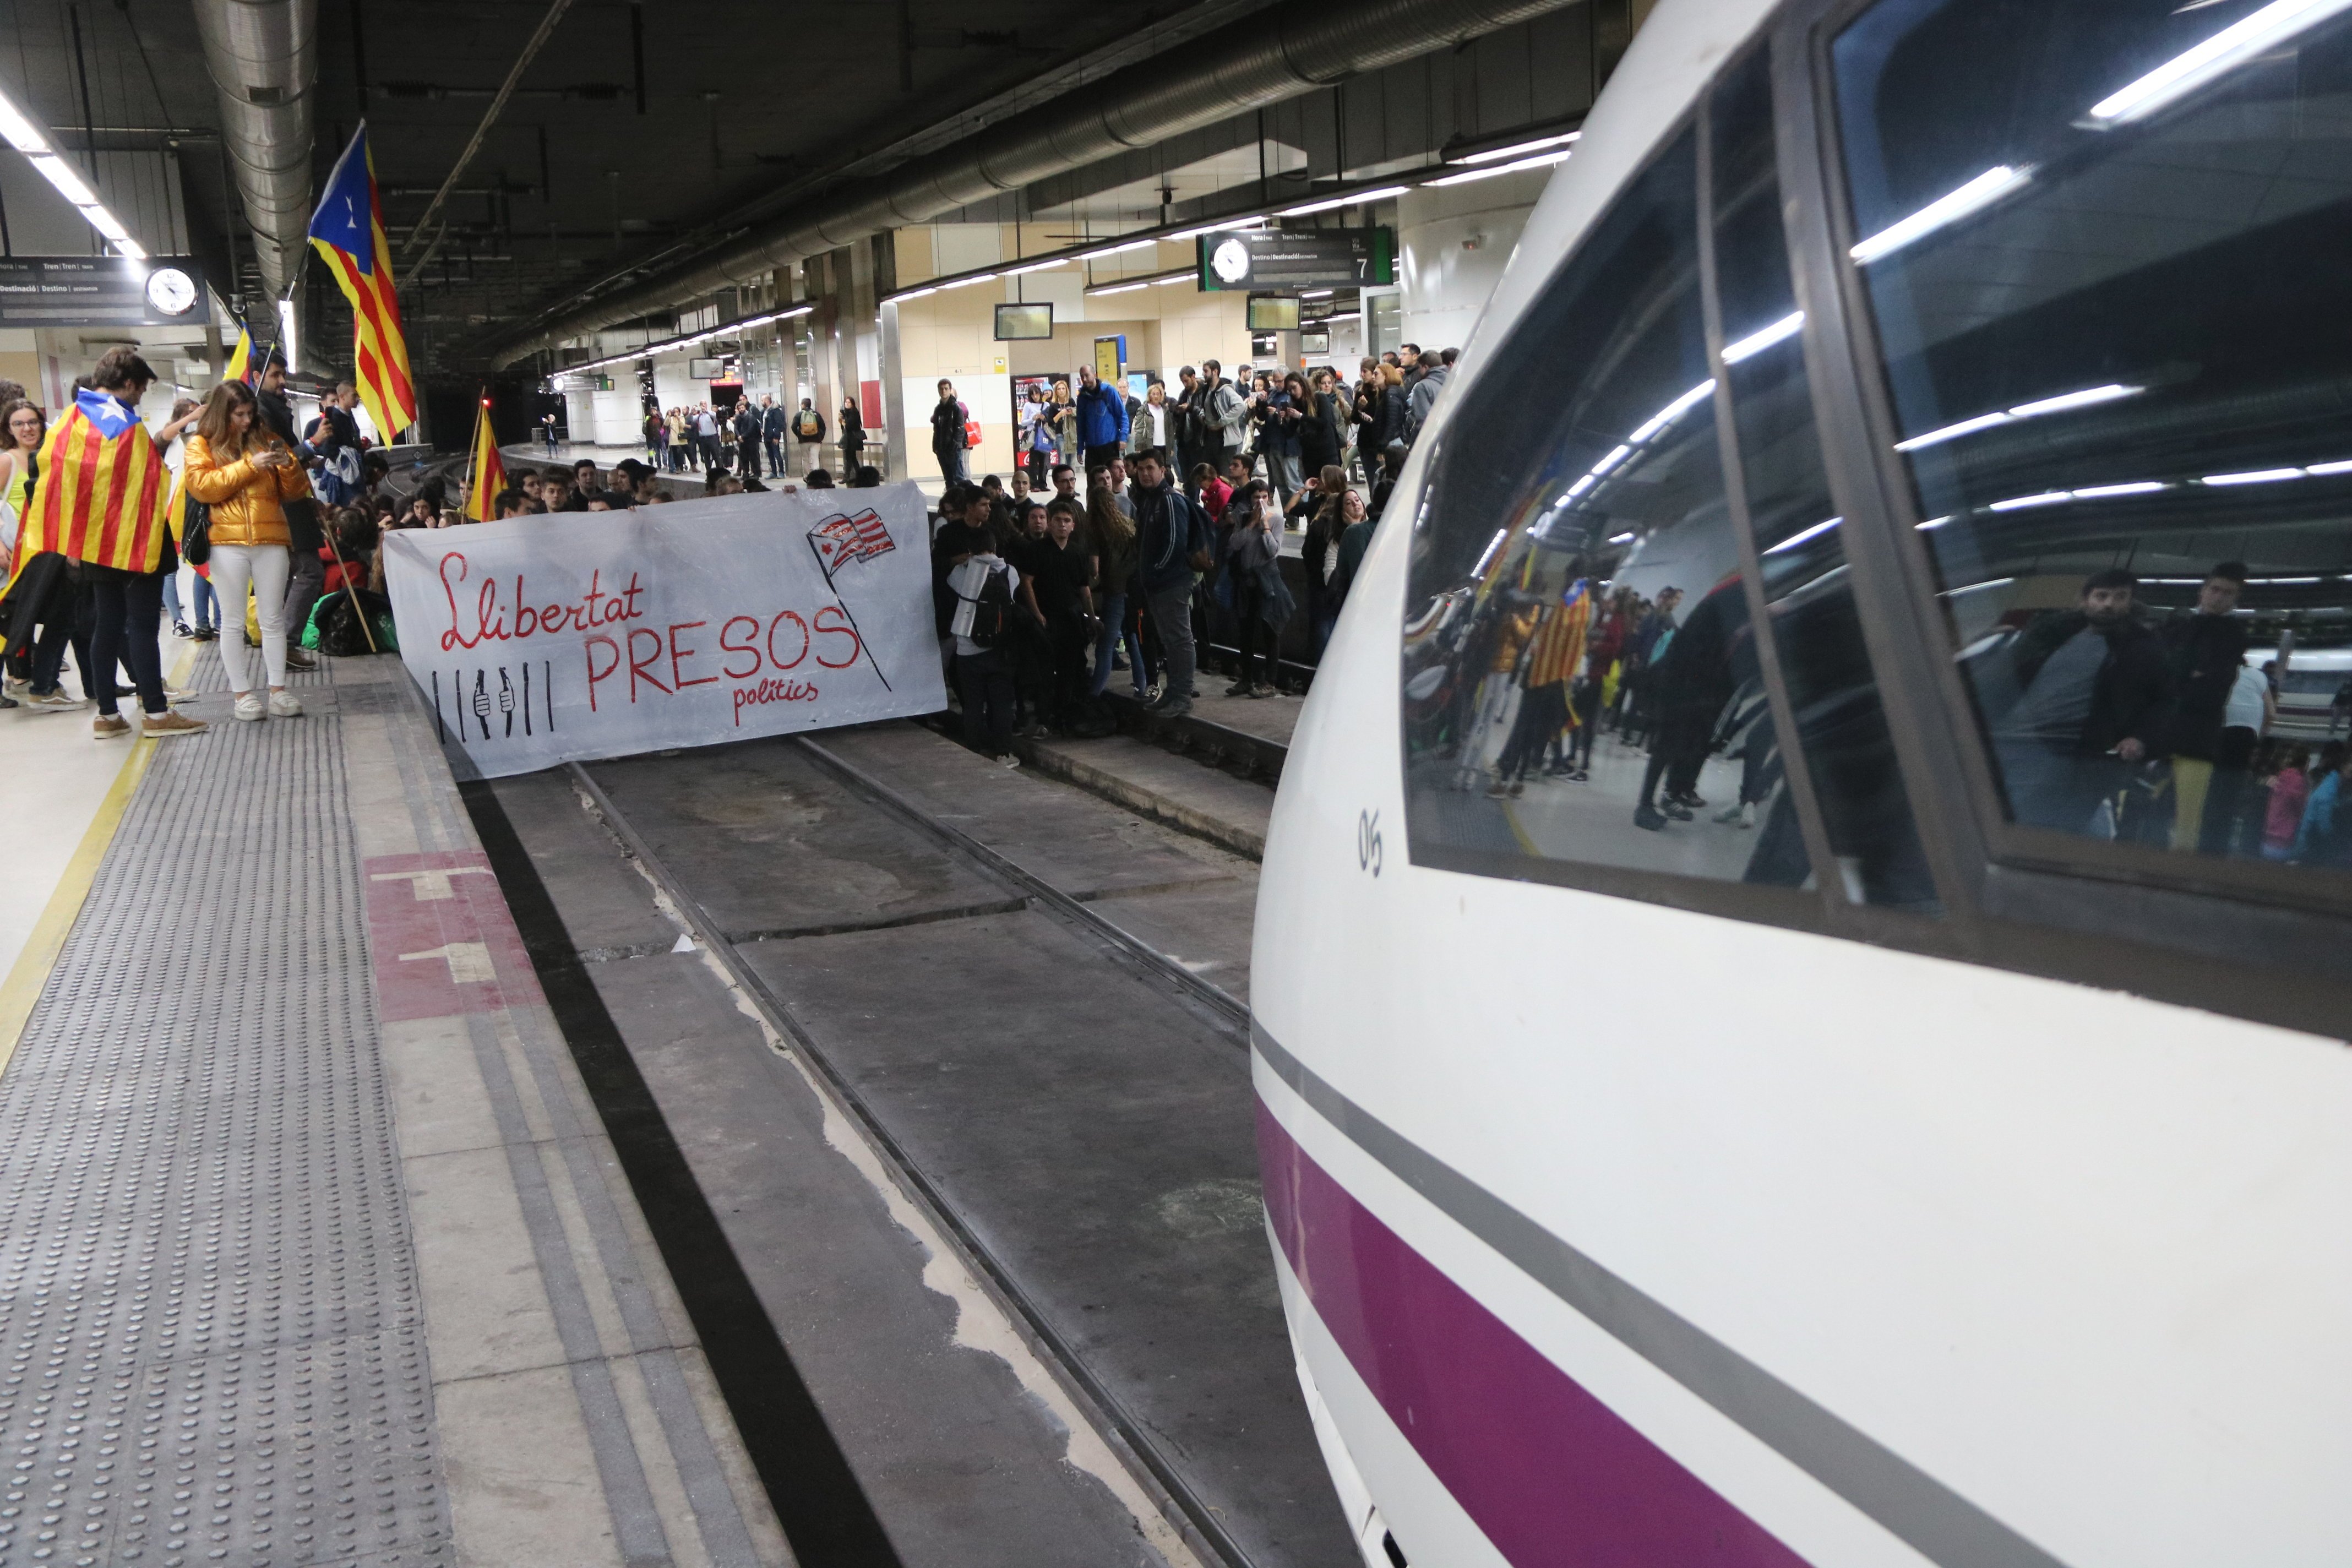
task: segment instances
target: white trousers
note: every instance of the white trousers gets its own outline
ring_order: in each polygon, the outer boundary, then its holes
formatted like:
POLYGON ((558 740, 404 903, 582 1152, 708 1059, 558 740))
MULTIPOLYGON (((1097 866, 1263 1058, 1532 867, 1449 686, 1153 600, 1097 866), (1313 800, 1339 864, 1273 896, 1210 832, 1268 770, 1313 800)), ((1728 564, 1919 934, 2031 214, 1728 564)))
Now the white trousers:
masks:
POLYGON ((261 635, 261 651, 268 686, 274 689, 286 684, 286 653, 285 605, 290 562, 289 548, 282 545, 214 545, 208 562, 222 609, 218 647, 232 692, 241 695, 252 689, 244 629, 248 586, 253 593, 261 635))

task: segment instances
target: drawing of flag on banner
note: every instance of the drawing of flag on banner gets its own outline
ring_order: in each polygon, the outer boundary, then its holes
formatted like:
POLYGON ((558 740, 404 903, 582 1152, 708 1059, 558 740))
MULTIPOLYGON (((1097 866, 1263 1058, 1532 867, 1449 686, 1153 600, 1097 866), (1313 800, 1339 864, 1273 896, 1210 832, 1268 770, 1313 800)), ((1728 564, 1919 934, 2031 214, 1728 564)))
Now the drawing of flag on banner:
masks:
POLYGON ((829 584, 842 567, 893 551, 896 547, 884 523, 870 508, 855 515, 837 515, 811 529, 807 536, 829 584))

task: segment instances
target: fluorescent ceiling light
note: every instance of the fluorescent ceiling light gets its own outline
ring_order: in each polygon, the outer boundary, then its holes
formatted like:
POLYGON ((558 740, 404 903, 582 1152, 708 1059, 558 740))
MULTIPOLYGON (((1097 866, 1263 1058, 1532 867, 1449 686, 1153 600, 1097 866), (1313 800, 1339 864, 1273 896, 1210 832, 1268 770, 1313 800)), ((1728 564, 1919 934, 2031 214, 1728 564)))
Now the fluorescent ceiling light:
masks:
POLYGON ((1155 237, 1106 247, 1081 253, 1076 259, 1087 261, 1156 247, 1160 241, 1155 237))
POLYGON ((1895 252, 1989 205, 2031 182, 2032 169, 2000 165, 1985 171, 1943 196, 1856 244, 1849 253, 1855 262, 1866 265, 1895 252))
POLYGON ((1221 220, 1188 228, 1160 237, 1171 242, 1192 239, 1213 233, 1245 230, 1263 227, 1269 222, 1269 218, 1262 214, 1221 220))
POLYGON ((2274 0, 2093 105, 2085 120, 2090 128, 2105 129, 2148 116, 2351 5, 2352 0, 2274 0))
POLYGON ((1796 311, 1751 334, 1726 346, 1723 351, 1723 360, 1727 364, 1738 363, 1796 334, 1801 328, 1804 319, 1803 311, 1796 311))
POLYGON ((48 153, 50 148, 45 132, 4 94, 0 94, 0 138, 4 138, 19 152, 29 155, 48 153))
POLYGON ((1991 503, 1990 510, 1995 512, 2003 512, 2063 503, 2073 500, 2072 491, 2053 490, 2011 498, 1991 503))
POLYGON ((1916 531, 1929 531, 1945 526, 1953 520, 1949 514, 1925 521, 1916 525, 1916 531))
POLYGON ((2256 585, 2305 585, 2317 584, 2323 580, 2319 575, 2288 576, 2256 578, 2249 579, 2250 584, 2256 585))
POLYGON ((1006 269, 1004 276, 1020 276, 1070 265, 1070 258, 1058 258, 1053 259, 1006 269))
POLYGON ((1937 445, 1983 429, 2020 420, 2084 407, 2137 395, 2146 388, 2112 384, 2048 397, 1969 418, 1896 443, 1895 450, 1907 452, 1937 445))
POLYGON ((1627 438, 1630 443, 1639 444, 1648 440, 1695 404, 1711 395, 1715 389, 1715 380, 1709 378, 1679 396, 1631 434, 1627 438))
POLYGON ((999 274, 991 272, 961 279, 940 285, 943 289, 954 289, 996 279, 999 274))
POLYGON ((1589 472, 1575 482, 1555 505, 1564 505, 1591 488, 1597 481, 1597 476, 1589 472))
POLYGON ((1360 319, 1361 313, 1360 310, 1342 312, 1336 312, 1322 319, 1325 322, 1355 320, 1360 319))
POLYGON ((118 253, 130 260, 144 260, 148 258, 148 254, 140 245, 125 237, 115 241, 118 253))
POLYGON ((1197 281, 1190 272, 1158 279, 1155 286, 1168 286, 1192 283, 1197 281))
POLYGON ((83 210, 84 216, 94 228, 110 240, 125 242, 129 237, 128 232, 113 215, 102 205, 93 205, 83 210))
POLYGON ((1330 289, 1303 290, 1299 297, 1303 300, 1328 297, 1331 296, 1335 291, 1330 289))
POLYGON ((1389 186, 1349 194, 1280 210, 1278 216, 1301 216, 1393 197, 1407 194, 1410 186, 1389 186))
POLYGON ((1939 596, 1950 597, 2010 584, 2017 580, 2013 577, 2002 577, 1969 584, 1943 592, 1939 596))
POLYGON ((2071 492, 2076 500, 2094 500, 2163 491, 2169 488, 2166 483, 2156 481, 2135 481, 2077 489, 2071 492))
POLYGON ((1843 521, 1842 517, 1834 516, 1805 529, 1765 551, 1764 554, 1779 553, 1793 549, 1811 540, 1840 526, 1843 521))
POLYGON ((1139 291, 1152 286, 1150 282, 1144 281, 1109 286, 1088 288, 1084 291, 1087 296, 1097 298, 1132 291, 1139 291))
POLYGON ((1424 188, 1444 187, 1479 181, 1486 178, 1556 164, 1567 159, 1571 153, 1564 150, 1525 158, 1510 163, 1477 168, 1422 182, 1424 188))
POLYGON ((75 205, 85 208, 100 205, 99 198, 62 158, 53 154, 33 155, 29 160, 33 166, 75 205))
POLYGON ((2305 470, 2299 468, 2281 468, 2268 469, 2203 476, 2201 482, 2209 486, 2226 486, 2276 482, 2305 478, 2305 470))
POLYGON ((2110 384, 2011 406, 2007 412, 2013 417, 2021 419, 2090 405, 2136 395, 2145 388, 2110 384))
POLYGON ((1633 531, 1625 531, 1610 537, 1608 542, 1612 544, 1629 542, 1636 538, 1636 534, 1633 531))
POLYGON ((1593 465, 1590 471, 1591 476, 1597 478, 1603 475, 1631 455, 1632 447, 1621 444, 1606 454, 1593 465))
POLYGON ((1580 130, 1518 142, 1449 160, 1451 163, 1465 165, 1483 163, 1571 143, 1581 136, 1580 130))
POLYGON ((2309 465, 2305 471, 2314 476, 2334 475, 2352 472, 2352 461, 2333 461, 2328 463, 2309 465))

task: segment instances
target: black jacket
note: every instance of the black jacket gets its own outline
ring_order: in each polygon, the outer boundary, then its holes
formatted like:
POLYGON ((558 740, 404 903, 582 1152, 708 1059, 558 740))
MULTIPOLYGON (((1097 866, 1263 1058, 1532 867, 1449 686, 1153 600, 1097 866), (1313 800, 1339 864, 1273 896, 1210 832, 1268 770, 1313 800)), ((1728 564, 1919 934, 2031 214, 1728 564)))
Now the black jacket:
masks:
POLYGON ((2218 753, 2227 701, 2242 668, 2249 643, 2245 624, 2233 616, 2198 614, 2176 617, 2158 628, 2175 692, 2168 746, 2174 754, 2211 761, 2218 753))
MULTIPOLYGON (((2074 749, 2077 754, 2094 756, 2106 753, 2126 739, 2137 739, 2151 754, 2165 754, 2173 687, 2163 646, 2156 633, 2136 620, 2126 620, 2105 630, 2108 651, 2095 679, 2092 707, 2074 749)), ((2021 692, 2027 689, 2053 653, 2091 624, 2085 612, 2076 610, 2044 616, 2027 626, 2011 646, 2011 658, 2021 692)))
POLYGON ((949 397, 936 404, 931 413, 932 444, 935 450, 961 451, 967 447, 967 412, 960 401, 949 397))

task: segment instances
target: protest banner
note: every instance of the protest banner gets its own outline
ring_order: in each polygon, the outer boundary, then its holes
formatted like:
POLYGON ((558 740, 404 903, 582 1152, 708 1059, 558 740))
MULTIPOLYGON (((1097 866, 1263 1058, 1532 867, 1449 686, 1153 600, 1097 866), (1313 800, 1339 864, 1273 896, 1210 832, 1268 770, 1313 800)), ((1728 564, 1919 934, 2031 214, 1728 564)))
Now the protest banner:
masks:
POLYGON ((926 713, 946 706, 931 602, 927 519, 921 493, 910 483, 873 489, 751 494, 614 512, 558 513, 440 530, 403 530, 384 535, 384 570, 404 665, 434 711, 444 742, 455 742, 479 776, 504 776, 560 763, 926 713))

